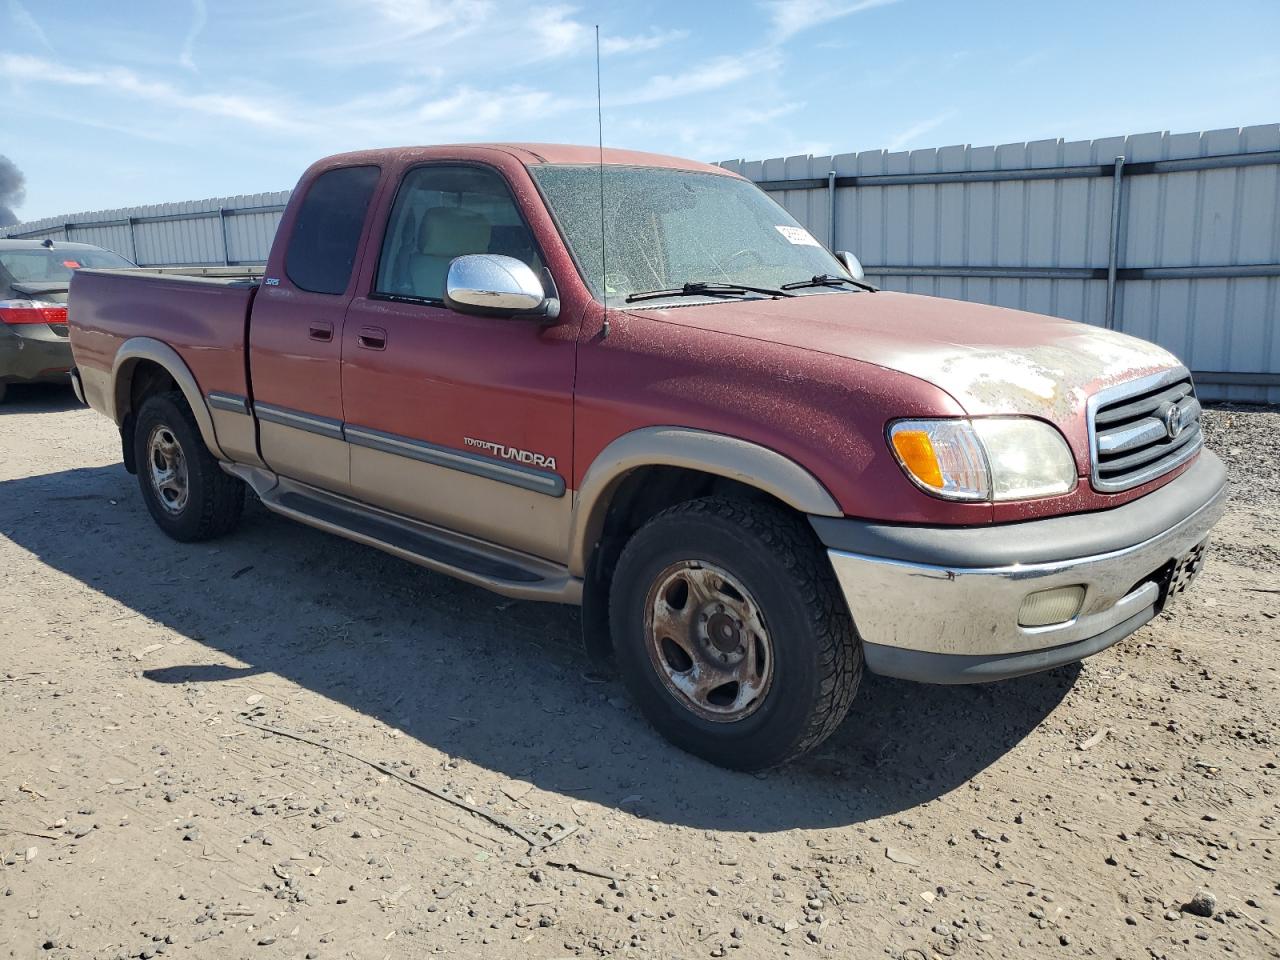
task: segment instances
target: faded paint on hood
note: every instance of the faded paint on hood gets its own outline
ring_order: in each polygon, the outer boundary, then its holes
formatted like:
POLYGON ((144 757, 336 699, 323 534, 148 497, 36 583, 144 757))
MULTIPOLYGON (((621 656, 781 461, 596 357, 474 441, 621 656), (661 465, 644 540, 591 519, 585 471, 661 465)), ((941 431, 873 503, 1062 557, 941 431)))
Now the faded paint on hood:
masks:
POLYGON ((830 293, 786 299, 731 301, 701 306, 676 306, 632 312, 652 319, 764 340, 873 364, 926 380, 951 394, 970 415, 1019 414, 1042 417, 1060 426, 1079 454, 1083 434, 1086 397, 1107 386, 1180 365, 1175 355, 1143 340, 1077 322, 1004 308, 940 298, 880 291, 875 293, 830 293))

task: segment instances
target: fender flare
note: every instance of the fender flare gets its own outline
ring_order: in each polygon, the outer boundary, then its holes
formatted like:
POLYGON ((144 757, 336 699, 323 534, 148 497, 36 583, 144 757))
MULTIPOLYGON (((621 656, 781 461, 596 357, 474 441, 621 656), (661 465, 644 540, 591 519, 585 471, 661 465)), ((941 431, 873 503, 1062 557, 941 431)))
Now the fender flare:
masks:
POLYGON ((638 429, 613 440, 591 463, 575 495, 569 550, 568 566, 573 576, 584 577, 591 550, 600 536, 611 499, 621 481, 635 469, 651 466, 680 467, 733 479, 768 493, 802 513, 833 517, 844 516, 837 502, 817 478, 800 464, 770 448, 733 436, 677 426, 661 426, 638 429))
POLYGON ((130 414, 130 387, 134 370, 140 361, 154 362, 166 370, 178 386, 192 411, 205 444, 216 458, 222 461, 229 461, 218 443, 211 415, 198 383, 186 363, 174 349, 161 341, 148 337, 133 337, 124 342, 116 354, 111 375, 113 408, 110 413, 117 424, 123 425, 125 417, 130 414))

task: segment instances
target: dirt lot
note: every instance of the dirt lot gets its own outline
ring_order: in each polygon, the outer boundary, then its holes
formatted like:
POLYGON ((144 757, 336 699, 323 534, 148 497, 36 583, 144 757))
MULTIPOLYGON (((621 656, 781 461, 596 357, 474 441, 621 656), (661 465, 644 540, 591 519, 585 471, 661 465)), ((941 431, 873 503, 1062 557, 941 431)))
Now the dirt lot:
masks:
POLYGON ((1280 632, 1280 413, 1221 409, 1209 413, 1212 445, 1231 461, 1235 494, 1205 575, 1182 605, 1120 646, 1079 666, 984 688, 930 688, 868 677, 848 722, 814 757, 763 776, 729 774, 672 750, 639 719, 616 680, 591 674, 572 609, 507 601, 251 508, 239 533, 215 544, 180 546, 157 532, 121 464, 113 427, 59 391, 15 391, 0 421, 0 957, 127 957, 695 957, 1280 957, 1280 678, 1276 660, 1280 632), (534 853, 514 833, 409 783, 491 810, 527 836, 576 826, 571 836, 534 853), (246 726, 244 718, 326 742, 382 766, 246 726))

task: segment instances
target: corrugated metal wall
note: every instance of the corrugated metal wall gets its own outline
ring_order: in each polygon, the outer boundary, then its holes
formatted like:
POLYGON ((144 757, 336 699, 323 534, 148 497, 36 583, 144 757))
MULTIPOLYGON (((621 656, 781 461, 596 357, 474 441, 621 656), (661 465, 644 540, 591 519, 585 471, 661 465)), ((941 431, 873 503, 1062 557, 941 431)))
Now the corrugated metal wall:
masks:
POLYGON ((977 148, 964 146, 897 152, 876 150, 822 157, 803 156, 723 163, 763 186, 819 238, 859 256, 871 280, 884 288, 997 304, 1099 324, 1106 324, 1115 158, 1126 158, 1120 181, 1113 328, 1161 343, 1200 373, 1201 395, 1223 399, 1280 401, 1280 143, 1280 124, 1178 135, 1156 133, 1077 142, 1055 140, 977 148), (1190 169, 1168 161, 1242 157, 1249 165, 1190 169), (927 176, 980 171, 1022 172, 1017 180, 927 176), (788 189, 785 181, 806 181, 800 189, 788 189), (835 230, 829 233, 833 198, 835 230))
MULTIPOLYGON (((983 147, 960 146, 897 152, 878 150, 819 157, 805 156, 724 163, 765 188, 817 236, 859 256, 872 280, 885 288, 1003 305, 1105 325, 1156 341, 1178 354, 1198 375, 1202 395, 1212 398, 1280 402, 1280 145, 1280 124, 1177 135, 1155 133, 1087 141, 1044 141, 983 147), (1115 158, 1125 158, 1120 177, 1116 175, 1115 158)), ((1 228, 0 235, 57 237, 100 244, 145 265, 263 263, 289 192, 279 192, 79 214, 1 228)))
POLYGON ((291 191, 275 192, 73 214, 0 228, 0 236, 61 239, 95 244, 112 250, 144 266, 259 264, 265 262, 282 212, 291 191))

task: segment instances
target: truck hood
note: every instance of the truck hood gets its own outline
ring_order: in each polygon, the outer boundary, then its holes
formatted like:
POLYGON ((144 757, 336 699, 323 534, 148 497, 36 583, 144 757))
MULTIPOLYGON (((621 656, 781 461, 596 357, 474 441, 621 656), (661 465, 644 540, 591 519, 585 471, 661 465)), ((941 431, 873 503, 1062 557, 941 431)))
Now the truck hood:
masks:
POLYGON ((631 311, 637 316, 787 345, 873 364, 930 382, 950 394, 970 415, 1019 414, 1039 416, 1059 424, 1071 437, 1081 429, 1086 397, 1107 386, 1180 365, 1175 355, 1146 341, 1081 323, 1011 309, 925 296, 881 291, 873 293, 838 293, 631 311))

